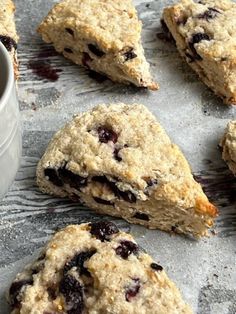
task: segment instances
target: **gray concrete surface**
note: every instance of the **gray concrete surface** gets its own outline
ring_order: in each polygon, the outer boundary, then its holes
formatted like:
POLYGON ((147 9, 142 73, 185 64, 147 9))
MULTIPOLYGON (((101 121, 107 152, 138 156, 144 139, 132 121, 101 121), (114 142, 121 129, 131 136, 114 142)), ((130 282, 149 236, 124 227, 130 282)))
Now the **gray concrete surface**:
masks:
POLYGON ((137 239, 138 243, 156 259, 166 270, 182 291, 184 297, 198 314, 236 314, 236 182, 222 161, 217 145, 226 124, 229 120, 236 117, 236 108, 224 106, 198 79, 196 75, 179 56, 173 44, 159 40, 156 35, 160 30, 159 20, 163 6, 172 2, 168 0, 151 1, 139 0, 135 1, 140 17, 144 21, 143 40, 147 58, 151 64, 154 76, 161 86, 159 92, 149 92, 129 86, 118 85, 108 81, 100 83, 89 77, 86 70, 73 64, 55 53, 51 47, 43 43, 34 29, 56 1, 50 0, 16 0, 16 19, 18 32, 20 36, 19 49, 20 72, 19 95, 22 118, 24 148, 21 168, 11 189, 0 205, 0 314, 9 313, 4 294, 11 281, 27 262, 31 261, 48 238, 55 230, 70 223, 78 223, 101 218, 88 209, 80 208, 66 200, 56 199, 40 193, 35 183, 35 167, 53 133, 76 113, 86 110, 99 103, 124 102, 128 103, 139 102, 147 106, 157 117, 173 140, 182 148, 194 171, 209 197, 219 208, 220 214, 216 224, 216 235, 210 238, 196 241, 180 236, 172 236, 160 231, 151 231, 139 226, 131 225, 121 220, 113 219, 123 228, 130 231, 137 239), (53 82, 34 73, 38 63, 48 71, 58 74, 58 79, 53 82))

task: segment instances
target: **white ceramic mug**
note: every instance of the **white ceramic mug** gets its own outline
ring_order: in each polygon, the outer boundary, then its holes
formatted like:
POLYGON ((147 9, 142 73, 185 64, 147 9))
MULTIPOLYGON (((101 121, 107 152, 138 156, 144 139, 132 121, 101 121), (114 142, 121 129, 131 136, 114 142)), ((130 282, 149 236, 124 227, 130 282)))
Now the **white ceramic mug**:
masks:
POLYGON ((20 125, 19 106, 16 91, 13 66, 8 52, 2 43, 0 41, 0 200, 5 195, 13 181, 19 167, 22 149, 22 143, 20 125))

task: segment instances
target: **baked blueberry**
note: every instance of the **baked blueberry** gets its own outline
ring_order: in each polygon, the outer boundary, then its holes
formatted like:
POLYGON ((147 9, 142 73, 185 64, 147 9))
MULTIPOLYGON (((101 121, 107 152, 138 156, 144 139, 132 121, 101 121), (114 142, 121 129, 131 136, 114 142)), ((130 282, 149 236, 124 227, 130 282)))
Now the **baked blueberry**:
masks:
POLYGON ((33 279, 31 278, 27 279, 25 279, 13 282, 9 290, 10 302, 10 304, 12 308, 19 307, 20 305, 21 300, 20 300, 19 296, 22 289, 23 288, 28 285, 32 285, 33 283, 33 279))
POLYGON ((93 256, 96 252, 95 248, 90 250, 81 252, 77 254, 69 261, 67 261, 65 265, 63 270, 64 274, 65 274, 74 267, 76 267, 76 269, 79 274, 79 275, 83 275, 90 276, 90 274, 86 267, 85 269, 84 263, 93 256))
POLYGON ((92 44, 88 44, 88 47, 91 52, 98 57, 101 57, 105 55, 105 53, 100 49, 99 49, 97 45, 92 44))
POLYGON ((59 292, 62 293, 65 299, 66 303, 66 313, 69 314, 82 314, 84 309, 84 297, 83 288, 79 281, 77 280, 72 276, 68 274, 62 278, 62 279, 59 286, 59 292))
POLYGON ((133 281, 132 285, 128 288, 126 290, 125 294, 125 298, 127 302, 131 302, 133 298, 135 298, 138 293, 139 293, 141 285, 140 284, 140 279, 136 278, 131 280, 133 280, 133 281))
POLYGON ((98 239, 102 241, 102 242, 106 240, 107 241, 109 241, 109 238, 110 236, 119 232, 119 230, 115 224, 111 222, 107 221, 101 221, 99 222, 91 223, 90 226, 91 227, 90 232, 93 235, 98 239))
POLYGON ((123 259, 127 259, 131 254, 137 255, 139 250, 138 246, 134 242, 123 240, 125 241, 121 241, 119 246, 115 249, 117 255, 121 256, 123 259))
POLYGON ((97 131, 98 131, 99 139, 100 142, 104 143, 108 143, 109 141, 113 141, 111 142, 116 143, 118 138, 118 136, 112 129, 105 126, 100 126, 97 131))

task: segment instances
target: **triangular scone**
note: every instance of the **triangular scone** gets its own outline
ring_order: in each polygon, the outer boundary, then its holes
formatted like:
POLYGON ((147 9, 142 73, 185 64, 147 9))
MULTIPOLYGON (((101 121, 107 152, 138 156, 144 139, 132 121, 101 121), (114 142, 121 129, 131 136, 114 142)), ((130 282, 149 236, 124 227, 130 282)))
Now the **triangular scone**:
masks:
POLYGON ((227 126, 225 133, 220 143, 220 145, 222 148, 222 157, 223 159, 227 164, 229 168, 236 177, 236 120, 232 121, 230 121, 227 126))
POLYGON ((18 37, 16 31, 14 17, 15 7, 13 1, 9 0, 1 0, 0 11, 0 40, 4 45, 9 52, 10 56, 11 56, 14 68, 15 76, 17 79, 18 73, 17 50, 17 45, 18 37))
POLYGON ((130 222, 141 224, 153 229, 157 228, 168 231, 174 231, 191 234, 199 237, 207 234, 207 228, 213 226, 213 219, 217 213, 216 209, 208 200, 201 187, 193 178, 189 165, 178 147, 172 143, 163 129, 152 114, 142 105, 113 104, 109 106, 101 105, 86 113, 77 116, 61 130, 56 133, 39 163, 37 170, 37 182, 42 191, 62 197, 68 196, 72 199, 79 199, 89 207, 93 208, 99 213, 122 217, 130 222))
POLYGON ((17 275, 9 290, 8 299, 12 309, 12 314, 49 313, 78 314, 87 313, 106 314, 110 313, 119 314, 193 314, 192 310, 183 300, 179 291, 175 285, 168 277, 162 267, 153 261, 151 257, 140 249, 131 235, 120 231, 113 222, 102 221, 77 225, 71 225, 56 233, 48 243, 36 261, 25 268, 23 272, 17 275))
POLYGON ((164 21, 167 27, 175 39, 177 47, 181 55, 196 72, 203 81, 206 84, 219 96, 221 97, 226 104, 236 104, 236 21, 236 2, 228 0, 203 0, 199 1, 189 0, 180 0, 178 3, 164 9, 163 16, 164 21))
POLYGON ((53 44, 56 50, 74 62, 95 71, 108 76, 111 80, 124 83, 131 83, 140 87, 146 87, 152 90, 156 90, 159 86, 152 79, 149 70, 149 65, 145 58, 143 48, 141 42, 141 33, 142 25, 137 16, 137 13, 133 5, 131 0, 64 0, 54 6, 38 28, 38 32, 42 34, 42 37, 45 42, 53 44))

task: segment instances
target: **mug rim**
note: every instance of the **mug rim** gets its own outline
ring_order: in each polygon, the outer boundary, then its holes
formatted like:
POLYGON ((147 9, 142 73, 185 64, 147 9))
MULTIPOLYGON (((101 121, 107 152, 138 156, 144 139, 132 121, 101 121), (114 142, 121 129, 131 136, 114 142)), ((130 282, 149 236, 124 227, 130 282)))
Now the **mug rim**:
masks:
POLYGON ((14 71, 12 61, 10 57, 9 53, 3 44, 0 41, 0 63, 5 63, 7 72, 6 75, 6 80, 3 92, 1 96, 0 97, 0 110, 5 106, 10 96, 10 94, 12 90, 14 82, 14 71))

